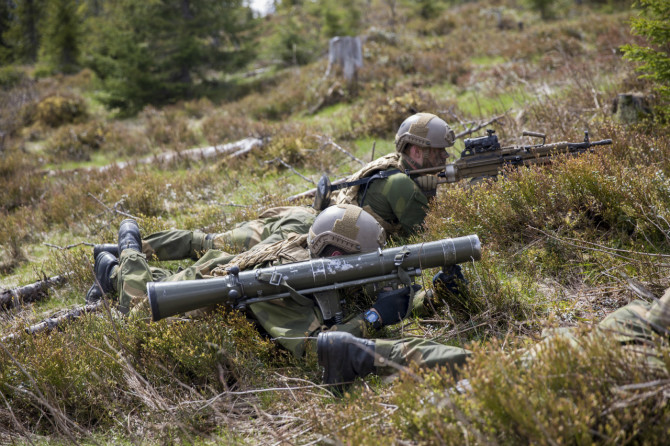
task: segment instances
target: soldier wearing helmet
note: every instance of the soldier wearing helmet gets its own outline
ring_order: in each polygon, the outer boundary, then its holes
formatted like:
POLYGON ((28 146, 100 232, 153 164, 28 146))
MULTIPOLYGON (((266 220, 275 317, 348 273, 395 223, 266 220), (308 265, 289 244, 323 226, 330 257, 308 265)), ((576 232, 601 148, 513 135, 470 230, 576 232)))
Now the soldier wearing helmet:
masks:
MULTIPOLYGON (((396 152, 377 159, 349 177, 351 181, 369 179, 367 183, 343 189, 331 199, 329 204, 352 204, 362 207, 380 223, 388 235, 409 235, 423 224, 428 208, 428 197, 436 195, 437 175, 428 175, 411 178, 403 172, 407 170, 445 165, 447 154, 445 148, 454 144, 454 133, 445 121, 430 113, 419 113, 409 117, 400 125, 395 140, 396 152)), ((196 260, 210 248, 236 253, 245 251, 259 244, 267 244, 284 239, 294 234, 306 234, 317 213, 314 209, 300 206, 272 208, 260 215, 258 219, 241 223, 231 230, 222 233, 208 234, 198 231, 172 229, 151 234, 143 240, 143 253, 151 258, 155 256, 160 260, 175 260, 189 258, 196 260)), ((103 249, 114 250, 114 246, 102 246, 95 250, 94 254, 103 249)))
POLYGON ((400 125, 395 138, 396 152, 385 156, 369 164, 349 177, 348 181, 371 179, 367 183, 343 189, 331 200, 336 203, 349 203, 361 206, 378 220, 389 234, 410 234, 423 224, 428 208, 428 197, 435 196, 437 184, 437 175, 427 175, 410 178, 404 171, 431 167, 444 166, 447 158, 446 148, 454 144, 454 133, 445 121, 430 113, 418 113, 409 117, 400 125))
MULTIPOLYGON (((267 245, 260 245, 239 255, 232 255, 212 248, 193 265, 176 274, 162 269, 149 267, 144 255, 140 252, 142 244, 139 227, 133 219, 124 220, 120 226, 117 247, 120 259, 106 251, 100 251, 96 257, 95 268, 96 279, 106 294, 118 292, 119 308, 124 313, 131 307, 133 316, 147 310, 146 285, 149 281, 204 279, 224 274, 231 265, 246 269, 306 260, 312 257, 335 256, 368 252, 383 248, 386 241, 385 231, 371 215, 355 205, 336 205, 327 209, 317 216, 306 235, 295 234, 267 245)), ((347 290, 341 295, 337 292, 316 293, 310 298, 298 295, 272 301, 249 304, 247 313, 271 337, 296 356, 301 357, 308 351, 317 351, 317 344, 308 341, 323 332, 342 332, 350 337, 331 337, 329 342, 320 342, 317 352, 326 369, 326 383, 340 382, 341 376, 349 377, 354 368, 360 377, 375 371, 375 364, 369 360, 372 356, 361 356, 358 351, 348 354, 348 340, 364 338, 370 328, 378 328, 397 323, 409 315, 414 306, 422 302, 424 293, 416 293, 418 286, 399 288, 394 284, 378 290, 370 290, 377 298, 370 308, 367 303, 369 298, 363 290, 347 290), (362 359, 363 369, 357 365, 362 359)), ((465 350, 418 339, 369 341, 365 339, 366 345, 383 361, 406 364, 411 360, 427 365, 460 365, 470 353, 465 350)))

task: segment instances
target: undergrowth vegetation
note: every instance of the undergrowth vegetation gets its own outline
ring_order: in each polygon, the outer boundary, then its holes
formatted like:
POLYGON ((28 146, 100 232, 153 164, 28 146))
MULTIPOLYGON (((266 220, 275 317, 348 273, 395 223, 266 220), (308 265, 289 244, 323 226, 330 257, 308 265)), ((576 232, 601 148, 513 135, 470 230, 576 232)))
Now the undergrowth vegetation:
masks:
MULTIPOLYGON (((188 443, 500 444, 664 443, 670 422, 667 406, 670 352, 665 338, 649 344, 664 367, 653 366, 635 349, 624 349, 590 329, 608 314, 639 296, 640 287, 659 297, 670 284, 670 134, 666 101, 651 93, 659 88, 649 79, 638 79, 633 65, 622 58, 620 46, 641 39, 630 34, 630 2, 522 2, 511 0, 434 2, 375 2, 356 22, 363 40, 364 63, 354 84, 325 73, 327 65, 309 27, 316 16, 306 9, 300 23, 284 8, 264 19, 268 30, 293 22, 279 37, 260 31, 257 45, 277 49, 277 65, 263 71, 254 66, 226 78, 224 91, 162 107, 147 106, 132 118, 120 119, 100 104, 93 72, 35 79, 30 65, 0 69, 0 280, 2 290, 67 272, 68 284, 52 289, 48 300, 8 309, 0 315, 0 442, 188 443), (80 303, 93 280, 91 245, 115 240, 119 222, 130 215, 139 221, 143 236, 172 227, 218 233, 257 216, 267 207, 310 203, 286 199, 313 186, 323 172, 340 179, 370 160, 372 141, 376 157, 392 152, 394 132, 407 116, 418 111, 435 112, 462 135, 451 153, 457 157, 473 127, 488 121, 504 145, 529 143, 522 130, 547 133, 547 142, 582 140, 612 138, 613 144, 578 157, 559 156, 551 166, 505 170, 495 179, 441 186, 421 232, 389 243, 397 245, 477 233, 482 242, 483 259, 463 266, 468 283, 461 296, 442 298, 426 318, 413 317, 380 333, 386 337, 418 336, 472 349, 473 357, 457 379, 444 371, 408 370, 392 383, 375 378, 354 384, 342 399, 321 386, 316 358, 293 359, 240 314, 223 308, 196 319, 177 318, 150 324, 147 312, 125 319, 110 305, 46 333, 27 335, 22 329, 80 303), (616 95, 633 92, 647 96, 653 113, 636 123, 619 122, 613 114, 616 95), (248 137, 261 141, 251 153, 202 159, 186 155, 192 147, 223 146, 248 137), (580 326, 574 338, 553 337, 539 343, 543 329, 580 326), (158 156, 170 152, 176 155, 166 162, 158 156)), ((189 261, 152 263, 175 271, 189 261)), ((428 287, 435 270, 422 277, 428 287)), ((338 18, 333 15, 328 29, 335 29, 338 18)))

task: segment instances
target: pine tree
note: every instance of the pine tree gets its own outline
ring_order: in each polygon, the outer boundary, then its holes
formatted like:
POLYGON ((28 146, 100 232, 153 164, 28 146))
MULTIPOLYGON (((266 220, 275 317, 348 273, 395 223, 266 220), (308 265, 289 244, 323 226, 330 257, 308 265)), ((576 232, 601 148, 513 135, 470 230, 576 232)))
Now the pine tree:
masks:
POLYGON ((47 7, 47 12, 43 22, 42 30, 43 38, 39 54, 40 62, 44 63, 51 72, 71 73, 77 70, 80 48, 80 18, 76 0, 49 0, 47 7))
POLYGON ((631 27, 634 34, 644 36, 649 42, 650 46, 641 46, 634 44, 624 45, 622 48, 627 59, 641 63, 638 70, 644 73, 642 77, 654 80, 658 90, 666 99, 670 99, 670 3, 666 0, 642 0, 637 3, 641 8, 641 14, 631 21, 631 27))
POLYGON ((11 49, 13 59, 21 62, 34 63, 37 59, 40 41, 39 29, 44 9, 45 0, 16 0, 12 2, 12 7, 10 12, 12 19, 8 27, 7 31, 3 33, 3 40, 11 49))
POLYGON ((12 46, 6 41, 5 34, 9 29, 11 22, 11 17, 10 13, 11 9, 9 0, 0 0, 0 63, 6 63, 11 62, 13 55, 12 46))
POLYGON ((194 83, 205 78, 205 70, 236 65, 244 46, 238 35, 252 19, 251 11, 242 5, 242 0, 158 0, 142 2, 131 0, 109 0, 103 3, 103 14, 91 19, 90 26, 96 30, 95 37, 88 46, 86 62, 102 79, 107 95, 103 99, 109 106, 128 113, 135 112, 148 103, 161 104, 187 96, 193 92, 194 83))

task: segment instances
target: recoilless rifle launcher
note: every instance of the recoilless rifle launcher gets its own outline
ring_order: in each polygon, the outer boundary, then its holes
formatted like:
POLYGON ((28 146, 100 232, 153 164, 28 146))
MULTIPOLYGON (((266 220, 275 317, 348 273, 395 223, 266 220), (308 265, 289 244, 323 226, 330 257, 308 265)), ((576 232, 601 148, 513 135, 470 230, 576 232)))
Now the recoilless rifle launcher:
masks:
POLYGON ((367 253, 323 258, 240 272, 236 266, 229 268, 228 275, 220 278, 174 282, 149 282, 146 287, 153 320, 157 321, 166 317, 216 304, 224 304, 237 309, 244 308, 250 304, 284 298, 290 298, 302 305, 318 304, 325 320, 341 320, 342 314, 337 290, 381 282, 398 281, 406 285, 411 285, 411 278, 420 275, 423 268, 449 267, 450 265, 481 259, 481 246, 477 234, 455 238, 385 249, 367 253), (313 300, 304 295, 314 295, 313 300))

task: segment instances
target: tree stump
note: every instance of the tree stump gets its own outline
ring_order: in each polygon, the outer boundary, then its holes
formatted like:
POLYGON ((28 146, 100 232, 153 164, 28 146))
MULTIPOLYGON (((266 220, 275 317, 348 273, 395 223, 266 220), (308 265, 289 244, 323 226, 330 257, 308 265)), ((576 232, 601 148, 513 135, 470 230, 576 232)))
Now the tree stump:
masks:
POLYGON ((334 65, 342 68, 344 78, 350 83, 356 81, 357 72, 362 66, 362 47, 360 37, 333 37, 329 43, 329 54, 328 67, 326 73, 326 78, 330 75, 334 65))
POLYGON ((623 124, 634 124, 645 118, 650 116, 652 113, 648 100, 642 93, 629 92, 618 94, 613 103, 613 113, 615 120, 623 124))

